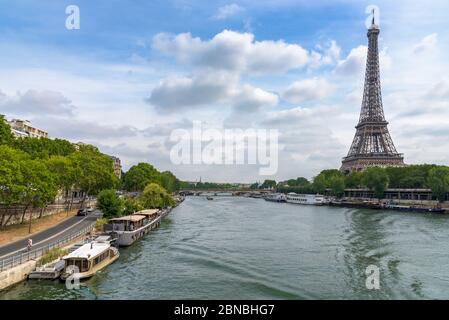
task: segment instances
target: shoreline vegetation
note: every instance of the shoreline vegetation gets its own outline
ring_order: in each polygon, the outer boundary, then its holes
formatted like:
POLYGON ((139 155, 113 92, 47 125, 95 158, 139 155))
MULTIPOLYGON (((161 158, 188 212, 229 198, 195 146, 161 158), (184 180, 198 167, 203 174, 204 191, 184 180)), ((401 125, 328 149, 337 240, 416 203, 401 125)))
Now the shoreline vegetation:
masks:
POLYGON ((64 214, 74 208, 74 191, 82 195, 81 202, 77 205, 82 209, 90 197, 99 197, 100 205, 106 217, 113 217, 144 209, 157 208, 165 208, 173 205, 174 201, 171 194, 179 190, 181 183, 174 174, 168 171, 160 172, 148 163, 140 163, 132 167, 119 179, 114 172, 113 162, 110 156, 101 153, 97 147, 81 143, 75 144, 63 139, 35 138, 30 137, 14 138, 10 128, 2 115, 0 115, 0 231, 4 232, 14 216, 21 226, 28 220, 28 235, 37 230, 31 227, 36 221, 33 209, 39 209, 41 213, 37 220, 44 219, 44 211, 48 205, 56 202, 58 196, 65 206, 64 214), (20 214, 10 208, 22 207, 20 214), (129 191, 125 194, 119 194, 119 190, 129 191))
MULTIPOLYGON (((401 167, 371 167, 359 172, 352 172, 346 175, 335 169, 329 169, 323 170, 310 181, 306 178, 302 177, 279 182, 267 179, 263 183, 259 182, 254 183, 249 186, 248 191, 267 190, 286 194, 292 192, 299 194, 321 194, 339 198, 343 197, 346 189, 367 189, 373 192, 376 198, 379 200, 384 198, 385 191, 389 188, 394 189, 430 189, 435 200, 441 202, 448 201, 449 189, 449 167, 443 165, 423 164, 421 165, 409 165, 401 167)), ((201 182, 194 184, 188 184, 185 188, 191 190, 205 191, 210 190, 220 190, 224 191, 235 190, 235 185, 227 183, 216 183, 201 182)))

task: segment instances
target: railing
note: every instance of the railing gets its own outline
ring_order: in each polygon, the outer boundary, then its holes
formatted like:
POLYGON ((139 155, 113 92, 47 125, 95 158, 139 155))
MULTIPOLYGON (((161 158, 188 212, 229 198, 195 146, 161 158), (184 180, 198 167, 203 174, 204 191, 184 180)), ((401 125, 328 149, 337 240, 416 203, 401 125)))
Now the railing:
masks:
POLYGON ((55 248, 60 247, 65 244, 70 242, 75 239, 90 232, 94 227, 95 223, 94 223, 82 229, 77 232, 72 233, 49 244, 34 250, 30 250, 24 249, 18 252, 11 256, 4 258, 0 260, 0 272, 4 271, 34 259, 40 258, 42 256, 51 249, 55 248))

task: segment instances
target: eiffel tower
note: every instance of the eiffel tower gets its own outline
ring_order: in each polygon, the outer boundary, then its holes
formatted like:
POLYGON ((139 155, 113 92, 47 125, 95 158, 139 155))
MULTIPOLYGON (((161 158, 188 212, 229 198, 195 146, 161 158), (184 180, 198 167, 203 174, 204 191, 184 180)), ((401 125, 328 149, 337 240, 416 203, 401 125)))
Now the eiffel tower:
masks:
POLYGON ((375 24, 373 11, 373 18, 367 34, 368 40, 368 53, 366 67, 364 90, 360 116, 359 121, 356 127, 356 133, 348 153, 343 159, 340 171, 347 173, 353 171, 360 171, 371 166, 378 166, 382 167, 391 166, 404 166, 403 155, 397 152, 387 127, 388 123, 385 119, 382 102, 380 78, 379 66, 378 37, 380 31, 379 27, 375 24))

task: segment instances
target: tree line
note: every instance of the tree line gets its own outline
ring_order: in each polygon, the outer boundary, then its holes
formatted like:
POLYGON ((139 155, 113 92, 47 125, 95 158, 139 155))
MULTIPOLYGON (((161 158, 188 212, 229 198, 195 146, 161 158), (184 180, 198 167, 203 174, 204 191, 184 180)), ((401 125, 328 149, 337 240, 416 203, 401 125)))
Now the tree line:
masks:
POLYGON ((148 163, 140 163, 131 167, 127 172, 122 175, 121 188, 129 192, 122 197, 118 196, 115 190, 104 190, 98 195, 97 202, 98 208, 102 210, 106 218, 128 215, 141 210, 153 208, 166 208, 174 205, 175 203, 171 195, 174 192, 179 191, 183 184, 172 172, 168 171, 159 172, 155 167, 148 163))
MULTIPOLYGON (((88 195, 97 195, 101 190, 118 186, 119 182, 114 173, 112 161, 109 157, 99 152, 95 146, 83 145, 76 147, 68 141, 60 139, 34 138, 28 137, 15 139, 12 134, 9 125, 5 122, 4 117, 0 115, 0 202, 3 206, 2 215, 0 219, 0 227, 6 226, 12 217, 13 213, 8 213, 8 209, 14 206, 24 206, 20 219, 23 223, 29 208, 43 208, 54 201, 60 191, 70 195, 73 188, 84 191, 84 196, 81 204, 82 206, 88 195)), ((68 207, 69 209, 74 201, 72 196, 68 207)))
MULTIPOLYGON (((329 194, 336 197, 343 197, 345 188, 367 188, 373 192, 378 199, 383 198, 386 188, 406 188, 415 189, 422 188, 431 189, 434 197, 440 201, 443 201, 449 191, 449 166, 422 164, 424 165, 412 165, 401 167, 386 167, 388 168, 374 167, 368 168, 360 172, 352 172, 346 175, 335 169, 330 169, 322 171, 310 181, 303 177, 276 184, 277 191, 285 193, 292 192, 310 194, 318 193, 323 194, 329 194)), ((267 183, 272 186, 272 180, 266 180, 260 187, 267 183)))

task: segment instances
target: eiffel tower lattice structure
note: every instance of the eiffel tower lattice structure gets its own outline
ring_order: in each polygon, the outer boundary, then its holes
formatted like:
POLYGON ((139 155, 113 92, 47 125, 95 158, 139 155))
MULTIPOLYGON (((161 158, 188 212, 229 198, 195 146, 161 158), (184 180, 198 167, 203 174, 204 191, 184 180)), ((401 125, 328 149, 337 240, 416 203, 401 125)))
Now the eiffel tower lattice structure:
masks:
POLYGON ((366 67, 364 90, 360 116, 359 121, 356 127, 356 133, 348 153, 343 159, 340 170, 345 173, 353 171, 360 171, 368 167, 375 166, 385 167, 390 166, 404 166, 403 154, 398 153, 393 143, 387 127, 388 123, 385 119, 382 102, 380 78, 379 63, 378 38, 380 31, 379 27, 374 22, 374 14, 373 21, 367 32, 368 40, 368 53, 366 67))

